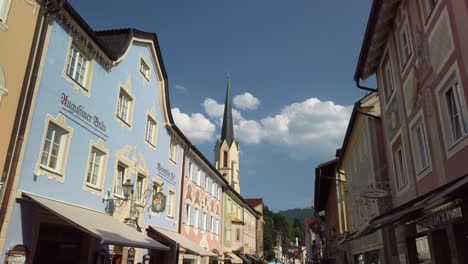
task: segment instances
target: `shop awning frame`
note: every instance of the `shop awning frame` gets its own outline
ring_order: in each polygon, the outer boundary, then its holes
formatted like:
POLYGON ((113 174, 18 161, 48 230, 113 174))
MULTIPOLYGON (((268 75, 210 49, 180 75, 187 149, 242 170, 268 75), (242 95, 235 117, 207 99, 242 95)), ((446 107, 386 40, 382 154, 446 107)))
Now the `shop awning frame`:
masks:
POLYGON ((30 193, 23 192, 22 196, 25 200, 33 202, 73 226, 99 239, 102 244, 117 245, 149 249, 155 250, 168 251, 168 247, 164 245, 131 227, 119 221, 115 218, 105 213, 75 205, 50 199, 30 193))
POLYGON ((191 241, 187 238, 176 232, 150 225, 149 228, 153 231, 166 238, 173 241, 183 248, 190 252, 191 252, 197 255, 204 256, 217 257, 218 255, 202 247, 191 241))
POLYGON ((454 196, 468 186, 468 174, 453 181, 416 198, 408 202, 394 208, 370 220, 368 224, 363 227, 353 235, 353 239, 357 239, 364 236, 372 233, 387 226, 405 222, 412 218, 446 202, 454 198, 454 196))

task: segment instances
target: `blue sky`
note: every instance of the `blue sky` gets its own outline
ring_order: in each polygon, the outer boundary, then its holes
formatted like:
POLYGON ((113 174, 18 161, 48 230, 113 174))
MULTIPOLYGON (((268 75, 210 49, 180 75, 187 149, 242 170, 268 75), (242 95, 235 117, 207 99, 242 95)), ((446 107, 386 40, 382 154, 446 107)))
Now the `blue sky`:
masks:
POLYGON ((241 143, 240 179, 242 195, 247 198, 261 197, 273 211, 312 205, 314 186, 314 169, 316 165, 333 158, 336 148, 341 145, 353 103, 366 93, 355 86, 353 77, 372 1, 368 0, 351 1, 347 0, 243 0, 231 1, 223 0, 121 1, 111 0, 87 1, 69 0, 75 8, 95 30, 133 27, 142 30, 157 33, 169 79, 171 105, 176 122, 192 141, 196 144, 209 160, 213 160, 215 142, 220 133, 220 119, 224 102, 227 72, 231 73, 232 94, 235 99, 235 137, 241 143))

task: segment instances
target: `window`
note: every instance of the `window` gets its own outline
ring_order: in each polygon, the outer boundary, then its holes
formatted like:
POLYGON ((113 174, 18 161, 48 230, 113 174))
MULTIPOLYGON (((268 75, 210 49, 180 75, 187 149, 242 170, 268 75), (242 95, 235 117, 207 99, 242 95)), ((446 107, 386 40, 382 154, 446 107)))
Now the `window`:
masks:
POLYGON ((190 160, 189 165, 189 178, 192 182, 193 180, 193 164, 190 160))
POLYGON ((216 219, 215 222, 215 232, 213 232, 217 235, 219 235, 219 219, 216 219))
POLYGON ((202 170, 199 168, 198 167, 197 174, 197 183, 200 187, 202 175, 202 170))
POLYGON ((203 230, 206 231, 207 229, 207 216, 206 212, 203 213, 202 226, 203 230))
POLYGON ((210 184, 211 178, 207 177, 205 183, 205 189, 208 193, 208 191, 210 187, 209 188, 210 184))
POLYGON ((411 42, 409 32, 409 27, 407 23, 400 32, 400 51, 402 70, 403 70, 412 54, 411 47, 411 42))
POLYGON ((185 212, 186 220, 186 225, 190 225, 191 224, 190 219, 191 221, 191 214, 190 210, 191 212, 190 205, 188 204, 186 204, 185 212))
POLYGON ((223 166, 224 168, 228 167, 228 151, 224 151, 223 156, 223 166))
POLYGON ((425 23, 427 23, 438 1, 439 0, 422 0, 421 3, 423 11, 424 19, 425 19, 425 23))
POLYGON ((92 146, 89 159, 88 171, 87 174, 86 183, 95 187, 100 187, 100 184, 103 170, 104 156, 105 155, 103 152, 99 150, 92 146))
POLYGON ((168 202, 169 200, 168 217, 169 217, 173 218, 174 216, 175 197, 175 193, 173 191, 169 191, 168 202))
POLYGON ((446 90, 444 94, 445 107, 446 113, 448 120, 449 132, 447 137, 450 145, 454 145, 458 141, 467 134, 467 124, 465 116, 463 110, 463 105, 461 99, 460 92, 460 88, 458 82, 456 82, 446 90))
POLYGON ((231 213, 231 201, 232 200, 228 199, 227 208, 227 212, 230 213, 231 213))
POLYGON ((145 176, 139 173, 138 173, 137 177, 136 186, 135 201, 136 199, 137 203, 140 203, 143 197, 143 193, 145 188, 144 187, 144 182, 145 176))
POLYGON ((10 8, 11 0, 0 0, 0 28, 4 30, 6 30, 6 26, 5 26, 8 14, 10 8))
POLYGON ((149 116, 148 115, 147 119, 145 136, 145 140, 153 146, 155 146, 155 140, 156 126, 157 124, 155 120, 149 116))
POLYGON ((418 174, 425 169, 430 165, 430 160, 427 141, 426 134, 422 118, 419 118, 414 125, 411 130, 412 141, 413 149, 413 157, 414 155, 416 173, 418 174))
POLYGON ((213 233, 214 233, 215 229, 214 228, 215 222, 214 221, 214 217, 212 216, 210 216, 210 221, 211 227, 210 232, 213 233))
POLYGON ((148 65, 144 60, 143 57, 140 61, 140 69, 139 69, 141 74, 145 77, 145 79, 149 81, 150 79, 150 69, 148 65))
POLYGON ((423 236, 415 239, 417 255, 418 257, 418 263, 431 263, 431 254, 429 245, 428 238, 427 236, 423 236))
POLYGON ((77 48, 74 44, 72 44, 69 52, 68 59, 67 69, 66 71, 67 75, 82 87, 87 89, 86 84, 87 77, 90 66, 90 59, 86 56, 85 56, 81 50, 77 48))
POLYGON ((170 149, 169 158, 172 162, 176 163, 177 161, 177 148, 178 148, 176 143, 173 141, 171 141, 170 144, 170 149))
POLYGON ((212 196, 215 196, 215 191, 217 188, 217 183, 215 182, 214 181, 211 187, 213 188, 211 188, 211 192, 212 196))
POLYGON ((226 236, 226 241, 230 242, 231 240, 231 225, 229 224, 228 223, 226 227, 226 231, 225 238, 226 236))
POLYGON ((47 132, 43 146, 41 157, 41 166, 56 172, 60 172, 61 168, 62 160, 64 155, 64 151, 67 132, 60 128, 56 125, 50 122, 47 129, 47 132))
POLYGON ((118 195, 123 196, 123 183, 124 183, 127 176, 127 170, 128 168, 124 165, 120 163, 118 163, 117 168, 117 173, 114 184, 114 188, 113 192, 118 195))
POLYGON ((219 185, 218 187, 217 194, 217 198, 218 200, 221 199, 221 195, 222 189, 219 185))
POLYGON ((236 241, 240 241, 241 239, 241 235, 240 228, 236 228, 236 241))
POLYGON ((397 180, 398 187, 400 190, 407 185, 408 181, 405 162, 403 152, 401 147, 400 147, 395 151, 394 156, 395 168, 396 172, 397 180))
POLYGON ((123 89, 120 89, 117 107, 117 117, 121 120, 125 122, 126 124, 130 124, 130 112, 132 105, 131 105, 133 100, 132 99, 123 89))
POLYGON ((387 102, 391 97, 392 96, 395 89, 395 84, 392 66, 389 58, 389 54, 388 53, 384 63, 383 72, 383 80, 385 93, 385 97, 387 102))
POLYGON ((199 209, 197 208, 195 208, 195 213, 194 218, 195 216, 194 221, 195 219, 194 223, 194 227, 197 228, 199 227, 199 209))

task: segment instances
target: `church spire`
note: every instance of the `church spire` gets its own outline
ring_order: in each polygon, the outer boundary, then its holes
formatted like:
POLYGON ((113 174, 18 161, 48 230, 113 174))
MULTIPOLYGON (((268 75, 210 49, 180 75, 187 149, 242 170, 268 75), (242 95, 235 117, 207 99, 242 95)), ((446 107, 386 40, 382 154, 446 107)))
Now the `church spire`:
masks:
POLYGON ((222 129, 221 134, 221 141, 222 141, 226 140, 229 146, 231 146, 234 139, 233 123, 232 114, 231 95, 230 74, 228 73, 227 87, 224 112, 222 129))

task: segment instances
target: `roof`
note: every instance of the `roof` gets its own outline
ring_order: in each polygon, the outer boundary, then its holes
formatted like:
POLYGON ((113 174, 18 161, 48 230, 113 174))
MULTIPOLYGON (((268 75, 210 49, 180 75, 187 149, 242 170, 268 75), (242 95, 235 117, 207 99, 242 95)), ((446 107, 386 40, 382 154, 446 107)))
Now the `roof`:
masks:
POLYGON ((228 75, 226 94, 224 113, 223 120, 221 135, 221 141, 227 140, 228 146, 231 146, 234 139, 233 121, 232 114, 231 93, 231 91, 230 76, 228 75))
POLYGON ((392 31, 395 17, 401 0, 374 0, 371 9, 365 33, 364 38, 355 73, 354 80, 357 81, 360 79, 366 79, 375 73, 388 40, 389 33, 392 31))
POLYGON ((263 204, 263 199, 261 198, 251 198, 249 199, 245 199, 246 201, 251 207, 255 207, 261 204, 263 204))
POLYGON ((314 204, 314 209, 317 213, 324 210, 326 206, 326 203, 328 199, 328 194, 330 187, 330 183, 333 179, 338 159, 334 159, 319 165, 315 170, 315 181, 314 204))

